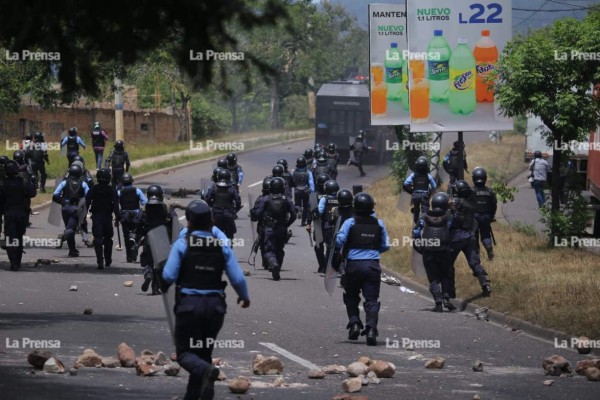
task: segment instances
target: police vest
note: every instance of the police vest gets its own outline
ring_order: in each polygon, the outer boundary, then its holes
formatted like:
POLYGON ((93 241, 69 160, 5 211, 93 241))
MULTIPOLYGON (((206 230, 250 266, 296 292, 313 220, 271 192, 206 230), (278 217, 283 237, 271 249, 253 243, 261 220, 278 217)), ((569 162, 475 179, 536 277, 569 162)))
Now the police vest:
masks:
POLYGON ((138 194, 137 196, 137 191, 136 187, 132 186, 124 186, 120 191, 120 197, 119 202, 122 210, 136 210, 140 208, 138 194))
POLYGON ((297 190, 301 190, 304 191, 307 187, 308 189, 309 178, 308 173, 306 170, 302 171, 294 170, 292 176, 295 185, 297 190))
POLYGON ((113 202, 114 198, 114 193, 112 187, 105 183, 100 183, 94 186, 92 190, 91 198, 92 202, 90 209, 92 213, 112 213, 114 206, 113 202))
POLYGON ((494 196, 490 189, 486 187, 480 188, 475 187, 473 199, 475 210, 475 212, 480 213, 491 213, 493 204, 494 196))
POLYGON ((448 218, 446 214, 439 216, 431 215, 429 211, 425 216, 424 219, 425 224, 420 238, 425 239, 421 247, 425 250, 430 251, 443 251, 447 249, 450 241, 450 237, 448 225, 448 218))
POLYGON ((413 179, 413 191, 418 191, 425 192, 429 190, 429 178, 427 173, 418 172, 414 172, 413 179))
POLYGON ((284 179, 286 186, 286 191, 291 189, 292 185, 292 177, 290 173, 288 172, 284 172, 282 178, 284 179))
POLYGON ((111 166, 113 170, 122 170, 124 169, 125 159, 125 152, 123 151, 114 151, 112 155, 111 162, 111 166))
POLYGON ((44 157, 44 152, 42 149, 42 143, 33 143, 30 149, 29 154, 29 158, 34 162, 39 164, 43 163, 44 157))
POLYGON ((105 145, 105 140, 101 130, 93 130, 91 134, 92 138, 92 143, 93 147, 104 147, 105 145))
POLYGON ((68 179, 64 187, 63 194, 63 198, 70 201, 71 204, 78 204, 79 200, 83 197, 82 188, 82 181, 80 180, 68 179))
POLYGON ((325 209, 323 215, 323 220, 324 224, 329 225, 333 225, 335 221, 335 209, 337 209, 339 202, 336 195, 326 195, 326 200, 325 209))
POLYGON ((79 145, 77 142, 77 136, 69 136, 67 139, 66 148, 67 146, 67 152, 71 153, 74 152, 78 152, 79 150, 79 145))
POLYGON ((219 209, 233 209, 233 196, 231 192, 231 186, 228 185, 224 187, 218 186, 215 189, 213 197, 213 203, 212 207, 219 209))
POLYGON ((455 216, 453 224, 453 228, 460 229, 467 231, 471 231, 474 226, 474 222, 475 208, 473 204, 469 200, 462 198, 458 198, 457 200, 459 207, 457 207, 458 212, 455 216))
POLYGON ((236 184, 238 184, 239 180, 239 166, 237 165, 233 167, 229 166, 227 167, 231 174, 231 181, 236 184))
POLYGON ((328 161, 328 163, 331 167, 336 168, 338 162, 337 153, 332 154, 328 153, 327 155, 328 161))
POLYGON ((18 176, 20 176, 23 180, 23 182, 30 182, 32 177, 32 173, 30 169, 29 165, 25 164, 21 165, 19 165, 19 169, 18 176))
POLYGON ((449 160, 448 164, 451 169, 458 170, 460 169, 459 161, 459 157, 460 155, 459 150, 452 149, 449 153, 449 160))
POLYGON ((287 204, 287 199, 283 196, 279 194, 276 195, 270 194, 266 205, 265 214, 265 222, 268 224, 281 224, 285 223, 288 211, 286 206, 287 204))
POLYGON ((163 203, 158 204, 147 204, 145 207, 145 218, 144 225, 147 230, 163 225, 167 224, 168 220, 168 213, 167 206, 163 203))
POLYGON ((348 237, 347 249, 368 249, 379 250, 381 243, 382 229, 375 217, 370 216, 366 217, 362 216, 356 216, 354 219, 354 224, 350 229, 348 237))
POLYGON ((222 290, 226 285, 222 278, 226 263, 222 248, 218 241, 214 238, 208 238, 191 235, 186 236, 187 246, 182 262, 177 284, 183 288, 197 289, 202 290, 222 290))
POLYGON ((28 198, 25 193, 24 182, 20 177, 15 177, 11 178, 7 177, 4 181, 4 211, 11 209, 16 209, 25 210, 25 202, 28 198))
POLYGON ((318 176, 319 175, 323 173, 328 174, 329 176, 330 168, 327 164, 321 165, 317 164, 316 168, 315 169, 314 175, 318 176))

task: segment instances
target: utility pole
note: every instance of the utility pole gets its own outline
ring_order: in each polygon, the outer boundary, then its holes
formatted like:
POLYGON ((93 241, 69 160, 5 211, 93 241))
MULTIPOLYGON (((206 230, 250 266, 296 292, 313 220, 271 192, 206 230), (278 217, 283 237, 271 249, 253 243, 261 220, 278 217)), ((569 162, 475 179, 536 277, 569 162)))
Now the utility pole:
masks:
POLYGON ((119 77, 115 77, 114 81, 115 89, 115 141, 120 140, 124 140, 123 110, 123 105, 121 87, 121 81, 119 77))

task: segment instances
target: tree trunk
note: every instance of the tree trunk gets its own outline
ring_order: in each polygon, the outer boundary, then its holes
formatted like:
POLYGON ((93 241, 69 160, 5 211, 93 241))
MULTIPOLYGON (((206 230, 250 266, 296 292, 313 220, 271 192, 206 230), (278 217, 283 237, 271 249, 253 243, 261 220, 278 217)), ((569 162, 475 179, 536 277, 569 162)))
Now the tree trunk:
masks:
POLYGON ((181 123, 178 137, 178 141, 184 141, 188 140, 187 136, 188 132, 188 126, 190 122, 188 118, 187 108, 190 97, 181 92, 180 94, 181 106, 179 116, 181 123))
POLYGON ((231 131, 233 132, 237 132, 238 126, 237 109, 237 105, 238 103, 237 98, 233 97, 230 100, 230 104, 229 108, 231 113, 231 131))
POLYGON ((552 203, 552 212, 558 212, 560 208, 560 178, 559 180, 562 152, 561 148, 562 142, 562 137, 560 136, 556 138, 555 144, 556 144, 553 152, 552 173, 551 193, 552 203))
POLYGON ((272 130, 279 129, 279 119, 278 115, 279 109, 278 81, 277 76, 272 78, 271 84, 271 88, 270 111, 270 126, 272 130))

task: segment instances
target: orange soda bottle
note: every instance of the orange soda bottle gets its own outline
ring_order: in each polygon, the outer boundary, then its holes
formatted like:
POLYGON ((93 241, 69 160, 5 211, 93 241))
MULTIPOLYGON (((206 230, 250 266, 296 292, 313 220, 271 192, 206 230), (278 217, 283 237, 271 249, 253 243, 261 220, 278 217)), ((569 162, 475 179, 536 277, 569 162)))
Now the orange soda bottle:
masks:
POLYGON ((490 37, 490 30, 482 30, 481 33, 482 36, 476 44, 473 51, 473 55, 476 61, 476 98, 477 102, 494 102, 494 95, 493 82, 484 83, 484 81, 488 74, 495 69, 498 58, 498 50, 494 42, 490 37))

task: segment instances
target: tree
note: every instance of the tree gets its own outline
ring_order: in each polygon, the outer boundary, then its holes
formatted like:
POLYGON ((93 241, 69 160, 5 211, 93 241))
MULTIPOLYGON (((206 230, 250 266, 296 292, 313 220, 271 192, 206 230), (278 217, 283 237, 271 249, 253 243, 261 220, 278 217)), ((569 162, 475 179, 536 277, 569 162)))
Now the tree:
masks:
MULTIPOLYGON (((519 37, 508 43, 499 61, 497 71, 496 98, 505 114, 510 117, 531 113, 540 117, 547 128, 543 133, 548 143, 554 147, 552 170, 556 176, 560 168, 562 153, 562 144, 571 141, 582 141, 598 123, 600 112, 600 102, 594 97, 590 87, 600 79, 600 62, 571 56, 573 51, 596 52, 600 51, 597 39, 600 34, 600 11, 593 11, 583 22, 572 19, 557 20, 551 27, 534 32, 527 37, 519 37)), ((552 213, 559 213, 559 179, 552 179, 552 213)), ((555 229, 551 227, 551 235, 556 234, 555 229)))

